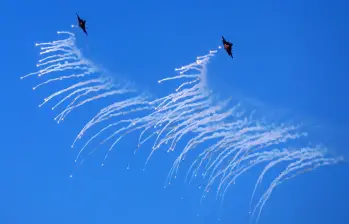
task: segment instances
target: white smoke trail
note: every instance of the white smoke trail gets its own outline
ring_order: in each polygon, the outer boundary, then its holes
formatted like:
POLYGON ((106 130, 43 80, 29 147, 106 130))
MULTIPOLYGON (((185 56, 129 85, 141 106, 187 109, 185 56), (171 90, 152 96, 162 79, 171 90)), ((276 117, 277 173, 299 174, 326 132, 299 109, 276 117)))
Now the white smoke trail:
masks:
POLYGON ((303 173, 311 171, 318 167, 337 163, 342 158, 327 158, 324 148, 307 146, 296 148, 290 146, 299 139, 307 137, 307 133, 300 132, 298 126, 292 126, 269 124, 255 119, 250 115, 241 112, 240 105, 229 106, 230 100, 218 103, 213 100, 211 93, 206 86, 207 66, 218 50, 212 50, 206 55, 198 57, 196 61, 177 69, 178 75, 162 79, 159 83, 174 80, 182 80, 179 86, 171 94, 151 101, 145 94, 139 95, 126 85, 117 84, 111 77, 105 77, 100 69, 84 57, 76 46, 75 34, 68 32, 57 33, 69 36, 65 39, 45 43, 35 44, 41 47, 40 55, 47 56, 39 60, 37 66, 41 68, 38 72, 31 73, 21 78, 36 75, 41 78, 54 75, 58 76, 49 78, 37 85, 33 89, 58 81, 73 80, 73 84, 59 90, 45 98, 41 106, 58 97, 64 97, 52 107, 53 110, 65 103, 67 104, 56 117, 57 122, 63 121, 72 111, 90 102, 107 97, 116 97, 114 103, 106 106, 97 113, 81 130, 74 141, 72 147, 86 135, 86 141, 77 153, 76 162, 93 141, 99 141, 99 146, 110 141, 110 146, 106 154, 105 160, 108 154, 121 139, 132 132, 139 131, 137 149, 153 137, 153 146, 146 163, 156 150, 166 146, 167 151, 181 150, 169 172, 167 184, 171 183, 172 178, 176 178, 181 163, 189 153, 197 151, 196 158, 189 168, 186 178, 189 182, 195 177, 200 176, 207 179, 203 197, 217 184, 217 196, 222 197, 222 202, 229 187, 234 184, 236 179, 250 169, 260 164, 266 164, 257 181, 252 194, 251 205, 257 189, 266 173, 277 164, 288 162, 285 169, 273 180, 252 211, 252 215, 256 215, 258 220, 265 204, 275 187, 285 181, 303 173), (177 147, 181 139, 184 143, 184 147, 177 147), (198 148, 204 144, 209 146, 205 148, 198 148), (102 137, 106 132, 108 137, 102 137))
POLYGON ((326 156, 326 149, 318 146, 312 147, 308 146, 292 149, 290 145, 300 138, 305 138, 309 134, 299 131, 299 126, 269 125, 252 118, 252 115, 246 115, 238 110, 239 105, 235 105, 229 110, 228 101, 223 104, 215 105, 206 86, 207 65, 217 51, 213 50, 207 55, 198 57, 196 62, 183 66, 176 70, 181 72, 178 76, 166 78, 158 82, 176 79, 184 80, 174 93, 159 100, 163 109, 172 108, 161 121, 163 127, 154 146, 154 149, 167 142, 173 141, 168 150, 174 150, 178 142, 185 135, 190 135, 190 139, 186 144, 170 170, 167 183, 171 184, 171 179, 176 177, 180 164, 184 160, 188 153, 194 150, 199 145, 208 142, 212 145, 197 154, 197 158, 192 164, 187 173, 187 179, 191 172, 190 181, 201 172, 203 178, 207 177, 208 181, 204 191, 203 199, 211 189, 214 183, 218 181, 217 195, 222 196, 222 202, 228 189, 238 177, 253 167, 262 163, 266 163, 265 168, 259 177, 252 195, 251 204, 257 188, 267 171, 282 161, 289 161, 289 164, 281 174, 274 179, 253 210, 252 215, 259 209, 256 219, 257 223, 265 203, 269 198, 274 188, 286 180, 293 178, 303 173, 311 171, 318 167, 335 164, 344 158, 331 158, 326 156), (171 131, 167 128, 169 124, 175 125, 171 131))
MULTIPOLYGON (((35 44, 40 47, 40 55, 45 56, 37 64, 40 70, 22 77, 21 79, 35 75, 42 79, 46 77, 56 75, 56 77, 48 78, 33 88, 35 90, 40 87, 60 81, 69 81, 74 83, 58 90, 49 96, 45 98, 43 103, 39 105, 39 107, 59 97, 63 97, 51 108, 54 110, 65 103, 67 104, 59 113, 55 118, 58 123, 66 118, 69 113, 78 108, 88 103, 102 98, 111 97, 119 97, 115 103, 105 108, 90 121, 83 129, 74 142, 72 148, 76 141, 81 138, 88 129, 97 124, 112 118, 125 119, 118 122, 119 124, 124 123, 134 124, 134 120, 125 118, 134 115, 131 113, 153 109, 155 107, 148 104, 146 95, 135 95, 135 90, 128 87, 128 85, 122 85, 115 82, 112 77, 104 76, 102 70, 96 66, 90 61, 86 59, 76 45, 76 39, 74 33, 59 30, 58 35, 68 35, 65 39, 35 44), (126 100, 119 98, 121 97, 126 98, 126 100)), ((85 148, 92 139, 85 144, 78 154, 76 161, 85 148)), ((111 124, 107 127, 117 126, 117 124, 111 124)), ((106 127, 100 132, 108 128, 106 127)))

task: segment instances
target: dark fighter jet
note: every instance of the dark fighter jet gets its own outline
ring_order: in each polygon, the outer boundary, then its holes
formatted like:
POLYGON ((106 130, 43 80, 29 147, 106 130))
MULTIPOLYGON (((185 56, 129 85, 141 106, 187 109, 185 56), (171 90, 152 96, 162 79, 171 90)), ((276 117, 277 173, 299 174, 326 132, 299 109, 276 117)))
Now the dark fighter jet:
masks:
POLYGON ((222 35, 222 40, 224 48, 230 57, 231 56, 233 58, 232 52, 232 48, 233 44, 225 40, 225 39, 222 35))
POLYGON ((78 21, 79 26, 88 37, 88 35, 86 29, 86 20, 81 19, 77 13, 76 13, 78 21))

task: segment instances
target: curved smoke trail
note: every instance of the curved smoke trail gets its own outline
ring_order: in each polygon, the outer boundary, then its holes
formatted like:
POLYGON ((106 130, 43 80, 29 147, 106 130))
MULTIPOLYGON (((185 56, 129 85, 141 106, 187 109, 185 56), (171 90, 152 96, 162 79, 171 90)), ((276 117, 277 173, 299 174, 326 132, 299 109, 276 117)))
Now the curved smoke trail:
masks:
POLYGON ((76 160, 80 157, 87 147, 94 141, 98 141, 100 145, 111 142, 108 152, 124 137, 134 131, 139 131, 138 148, 148 140, 154 139, 152 150, 148 158, 158 149, 165 148, 169 151, 181 150, 169 173, 167 183, 171 182, 172 178, 176 178, 181 163, 189 153, 197 151, 196 159, 191 165, 185 178, 189 181, 198 176, 204 177, 207 181, 203 197, 217 184, 217 196, 224 198, 228 188, 233 184, 237 178, 255 166, 264 164, 264 168, 258 178, 252 193, 250 213, 258 220, 265 204, 276 186, 303 173, 311 171, 322 166, 334 164, 343 159, 327 157, 325 148, 319 146, 289 147, 299 139, 307 137, 307 133, 300 132, 297 126, 275 125, 266 124, 239 110, 239 105, 229 106, 229 100, 222 103, 215 103, 206 85, 207 65, 212 57, 216 54, 218 50, 212 50, 206 55, 198 57, 196 61, 177 69, 178 75, 162 79, 159 83, 174 80, 182 80, 181 84, 170 94, 158 99, 152 100, 145 95, 140 94, 126 85, 117 84, 110 77, 102 76, 102 71, 90 61, 85 58, 76 46, 75 34, 68 32, 57 32, 69 36, 65 39, 37 44, 41 49, 40 55, 47 56, 39 60, 37 66, 41 68, 38 72, 31 73, 21 78, 35 75, 42 77, 57 74, 57 78, 48 78, 32 89, 54 82, 66 80, 74 80, 73 84, 61 89, 44 99, 41 106, 58 97, 62 97, 52 108, 53 110, 64 103, 67 104, 55 118, 58 123, 74 110, 90 102, 107 97, 115 97, 115 102, 103 108, 82 128, 73 143, 72 147, 86 136, 86 141, 79 151, 76 160), (287 162, 284 169, 270 184, 252 210, 252 205, 255 194, 266 173, 276 166, 287 162), (177 144, 182 140, 186 145, 182 148, 178 148, 177 144), (109 133, 106 138, 101 136, 105 133, 109 133), (205 148, 198 148, 205 143, 205 148), (87 131, 94 134, 87 135, 87 131))

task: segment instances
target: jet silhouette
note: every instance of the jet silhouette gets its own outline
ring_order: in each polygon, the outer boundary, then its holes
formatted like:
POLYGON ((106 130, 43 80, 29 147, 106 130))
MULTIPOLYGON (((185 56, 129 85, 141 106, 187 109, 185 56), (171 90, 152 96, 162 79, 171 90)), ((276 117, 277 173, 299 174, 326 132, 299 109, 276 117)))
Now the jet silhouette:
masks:
POLYGON ((224 48, 230 57, 231 56, 233 58, 232 52, 232 48, 233 44, 225 40, 225 39, 222 35, 222 40, 224 48))
POLYGON ((86 20, 81 19, 77 13, 76 13, 78 20, 79 26, 88 37, 88 35, 86 29, 86 20))

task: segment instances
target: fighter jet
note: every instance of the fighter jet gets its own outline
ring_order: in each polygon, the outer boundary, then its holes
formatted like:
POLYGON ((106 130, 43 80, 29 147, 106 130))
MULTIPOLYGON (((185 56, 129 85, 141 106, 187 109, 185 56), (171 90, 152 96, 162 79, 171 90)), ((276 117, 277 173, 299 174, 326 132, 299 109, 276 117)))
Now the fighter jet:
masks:
POLYGON ((79 25, 79 26, 88 37, 88 35, 86 29, 86 20, 81 19, 77 13, 76 13, 79 25))
POLYGON ((225 39, 222 35, 222 40, 224 48, 227 52, 229 56, 231 56, 233 58, 232 52, 232 48, 233 44, 225 40, 225 39))

